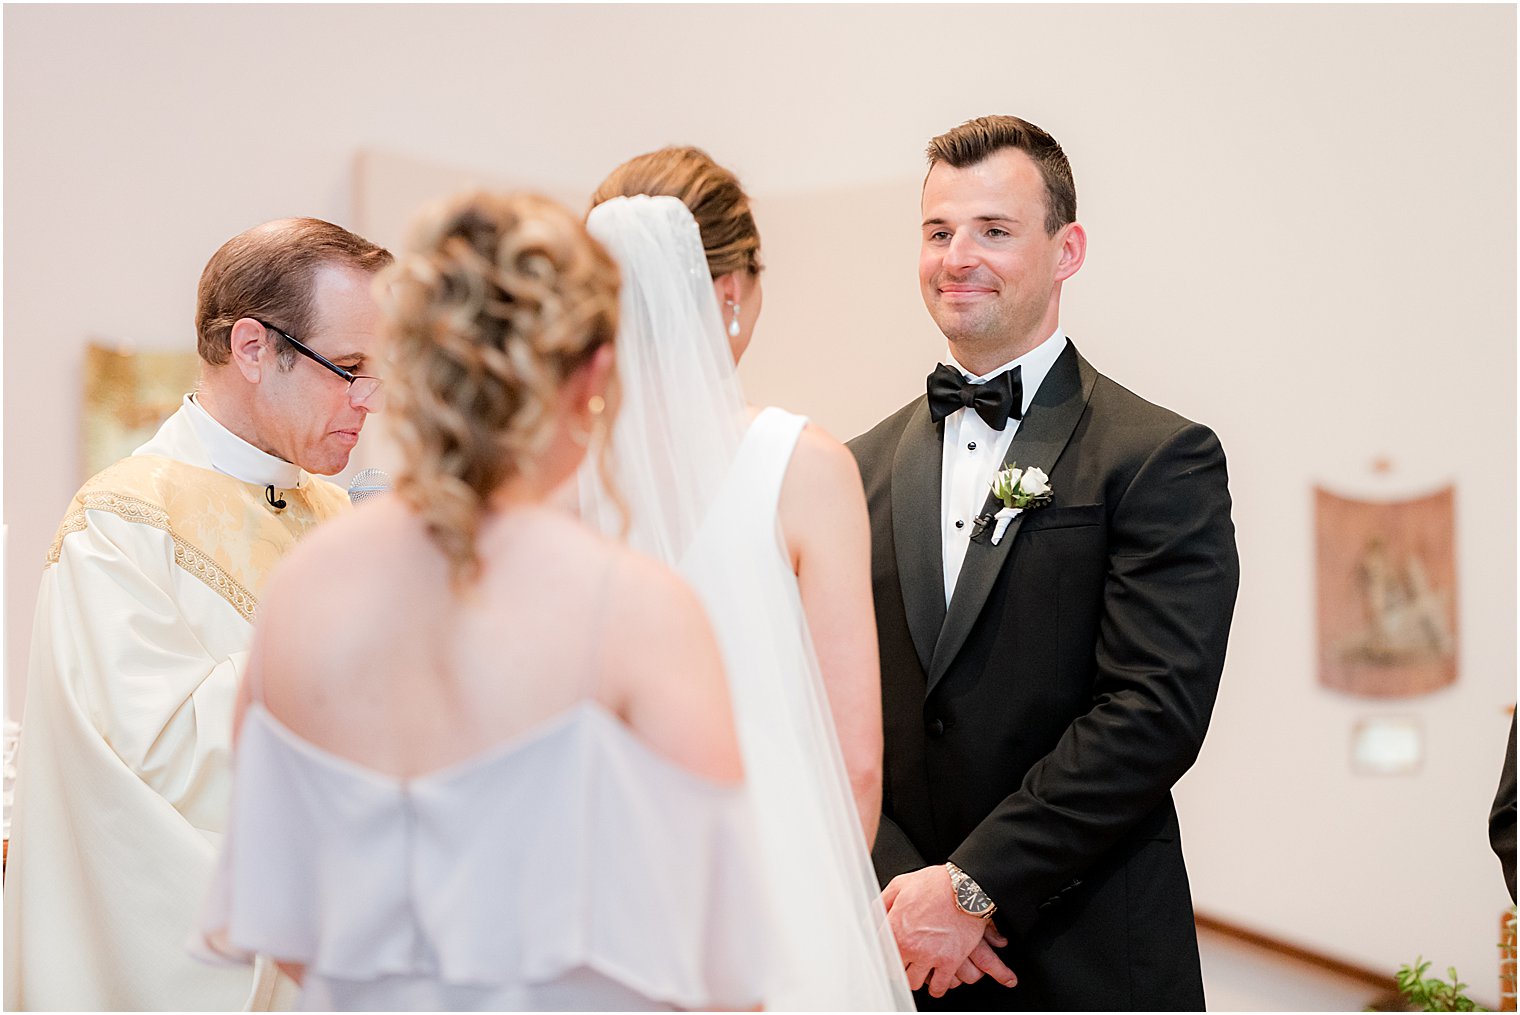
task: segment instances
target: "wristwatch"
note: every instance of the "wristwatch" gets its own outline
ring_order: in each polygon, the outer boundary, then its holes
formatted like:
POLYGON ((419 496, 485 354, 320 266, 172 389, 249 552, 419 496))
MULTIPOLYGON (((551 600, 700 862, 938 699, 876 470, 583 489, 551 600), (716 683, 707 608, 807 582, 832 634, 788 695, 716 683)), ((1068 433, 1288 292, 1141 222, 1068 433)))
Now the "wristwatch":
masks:
POLYGON ((996 910, 996 905, 970 876, 953 863, 948 862, 944 865, 949 873, 956 904, 961 910, 969 915, 980 918, 989 918, 996 910))

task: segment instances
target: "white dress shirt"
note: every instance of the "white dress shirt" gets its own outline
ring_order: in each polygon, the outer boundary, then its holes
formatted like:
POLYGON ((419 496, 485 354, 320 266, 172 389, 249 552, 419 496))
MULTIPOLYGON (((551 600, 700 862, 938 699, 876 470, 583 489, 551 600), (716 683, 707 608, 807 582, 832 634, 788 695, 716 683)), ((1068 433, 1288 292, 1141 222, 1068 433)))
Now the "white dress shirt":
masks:
MULTIPOLYGON (((972 408, 962 408, 945 417, 942 453, 942 550, 946 603, 948 608, 974 527, 974 520, 981 512, 993 480, 1002 465, 1021 420, 1010 418, 1002 431, 993 430, 972 408)), ((982 376, 974 375, 958 363, 951 352, 945 362, 973 383, 983 383, 1017 366, 1021 368, 1022 402, 1020 412, 1026 414, 1043 380, 1068 343, 1060 326, 1049 338, 1030 351, 982 376)), ((1051 463, 1029 463, 1048 467, 1051 463)))

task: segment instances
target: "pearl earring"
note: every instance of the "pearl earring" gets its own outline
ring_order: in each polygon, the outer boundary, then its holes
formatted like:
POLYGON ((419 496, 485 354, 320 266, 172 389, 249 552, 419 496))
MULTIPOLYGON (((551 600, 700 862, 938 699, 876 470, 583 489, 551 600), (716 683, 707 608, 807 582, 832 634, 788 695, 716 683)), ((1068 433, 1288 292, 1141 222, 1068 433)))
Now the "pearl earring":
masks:
POLYGON ((591 419, 591 426, 587 428, 582 426, 572 419, 568 425, 571 438, 582 448, 588 448, 602 426, 606 409, 606 402, 604 397, 600 395, 591 395, 586 402, 586 410, 591 419))
POLYGON ((727 330, 729 336, 736 339, 740 333, 739 315, 740 311, 740 307, 738 303, 730 303, 732 310, 731 318, 727 330))

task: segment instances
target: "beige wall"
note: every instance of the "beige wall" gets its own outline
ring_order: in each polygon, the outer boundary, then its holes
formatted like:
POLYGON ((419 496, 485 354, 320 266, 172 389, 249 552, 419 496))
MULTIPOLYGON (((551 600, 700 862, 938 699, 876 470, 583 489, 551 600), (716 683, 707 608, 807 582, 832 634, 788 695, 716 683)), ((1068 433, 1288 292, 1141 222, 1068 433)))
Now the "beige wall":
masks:
POLYGON ((1072 157, 1092 250, 1067 292, 1063 321, 1086 356, 1120 382, 1217 429, 1229 454, 1244 577, 1224 685, 1205 753, 1178 790, 1198 907, 1346 959, 1388 969, 1421 953, 1459 971, 1493 1002, 1494 926, 1506 897, 1483 831, 1515 690, 1515 12, 1510 6, 985 7, 9 8, 5 9, 5 468, 7 685, 16 708, 41 557, 76 481, 80 351, 89 338, 132 341, 145 348, 189 347, 194 278, 224 238, 262 218, 306 212, 353 222, 353 155, 373 149, 578 196, 621 158, 672 141, 701 143, 738 170, 756 195, 768 260, 765 315, 743 371, 752 396, 806 412, 844 438, 915 396, 943 347, 915 292, 916 202, 926 138, 983 111, 1017 111, 1054 131, 1072 157), (1452 481, 1457 487, 1462 671, 1456 687, 1411 702, 1367 703, 1320 691, 1314 677, 1312 485, 1378 496, 1412 495, 1452 481), (1426 763, 1415 776, 1372 779, 1348 771, 1351 724, 1380 715, 1416 715, 1425 726, 1426 763))

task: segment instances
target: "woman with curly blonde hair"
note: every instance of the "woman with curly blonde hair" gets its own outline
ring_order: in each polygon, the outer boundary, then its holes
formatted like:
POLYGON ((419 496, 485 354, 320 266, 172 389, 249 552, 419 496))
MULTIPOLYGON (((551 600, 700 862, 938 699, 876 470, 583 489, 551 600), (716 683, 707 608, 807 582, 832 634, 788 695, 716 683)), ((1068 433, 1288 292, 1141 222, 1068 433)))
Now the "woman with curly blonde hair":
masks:
POLYGON ((232 822, 202 932, 205 947, 227 958, 266 953, 303 982, 302 1007, 321 1009, 633 1009, 754 1005, 761 931, 729 917, 733 906, 753 907, 748 804, 717 644, 692 593, 667 569, 590 531, 545 503, 587 458, 587 448, 614 413, 613 342, 618 320, 618 270, 566 210, 540 196, 476 194, 454 199, 420 216, 408 253, 384 279, 393 366, 388 380, 405 464, 394 492, 325 527, 290 555, 267 587, 242 694, 232 822))

